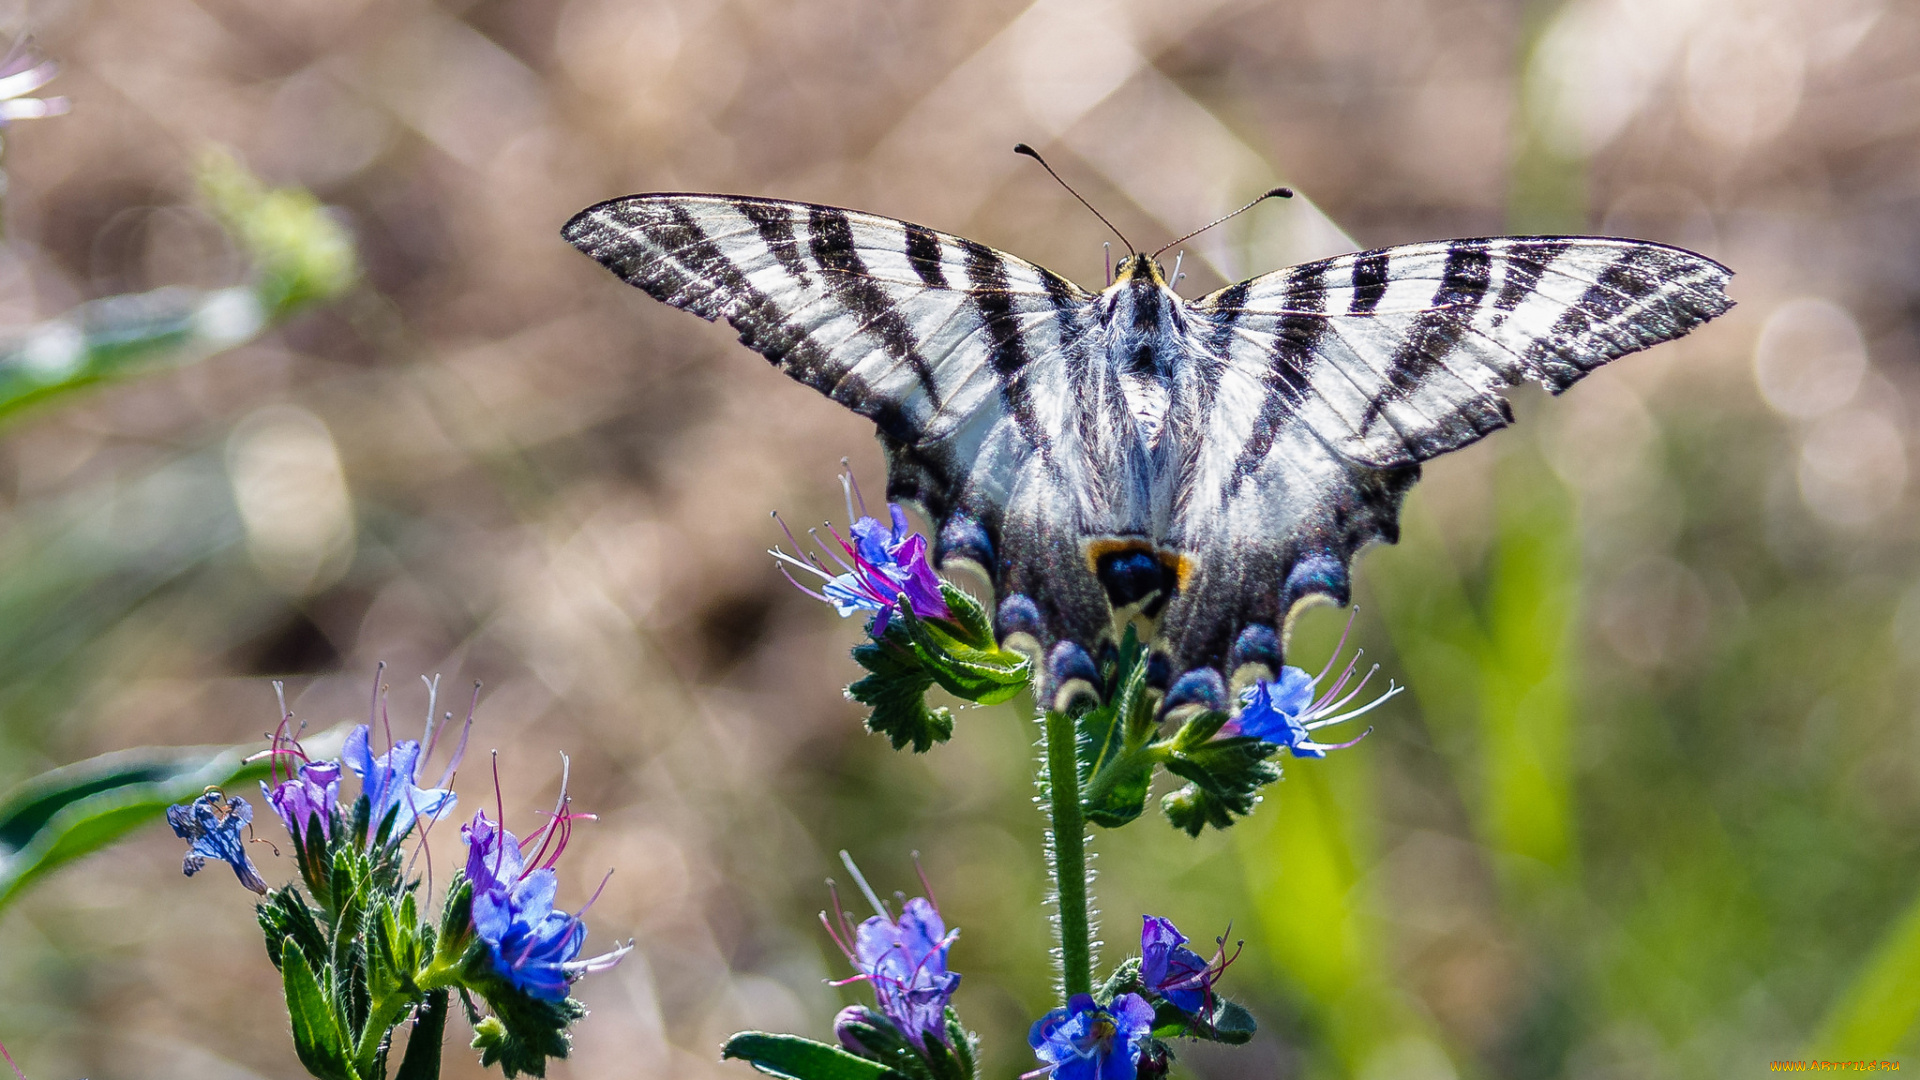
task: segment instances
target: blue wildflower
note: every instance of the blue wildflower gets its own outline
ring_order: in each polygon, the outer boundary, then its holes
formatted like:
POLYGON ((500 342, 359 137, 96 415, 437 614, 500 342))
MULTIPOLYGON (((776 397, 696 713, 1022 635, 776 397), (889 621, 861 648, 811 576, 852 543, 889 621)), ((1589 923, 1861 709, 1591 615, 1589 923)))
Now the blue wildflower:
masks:
POLYGON ((1349 692, 1348 688, 1363 652, 1357 651, 1338 676, 1323 692, 1318 687, 1333 669, 1346 640, 1345 632, 1325 668, 1315 677, 1298 668, 1284 665, 1277 680, 1260 680, 1242 693, 1243 708, 1239 715, 1220 729, 1223 736, 1244 735, 1282 746, 1297 758, 1324 758, 1328 751, 1348 748, 1366 737, 1371 728, 1345 743, 1329 744, 1313 741, 1312 731, 1360 716, 1400 693, 1404 688, 1390 683, 1387 691, 1367 704, 1346 712, 1341 712, 1364 688, 1379 668, 1376 663, 1349 692))
POLYGON ((474 933, 487 945, 490 964, 496 974, 522 993, 541 1000, 558 1000, 567 997, 572 980, 613 967, 632 948, 632 944, 583 962, 576 959, 588 934, 581 917, 554 908, 557 879, 553 868, 568 844, 572 821, 590 816, 568 813, 564 779, 560 802, 548 824, 522 843, 481 811, 461 832, 469 847, 465 875, 473 886, 472 917, 474 933), (522 848, 537 838, 542 842, 530 860, 523 855, 522 848))
POLYGON ((331 839, 331 821, 340 786, 341 766, 337 761, 309 761, 299 766, 297 771, 287 779, 270 788, 265 780, 261 782, 262 793, 296 841, 305 842, 310 822, 317 821, 323 838, 331 839))
MULTIPOLYGON (((874 910, 874 917, 855 926, 839 905, 839 894, 833 894, 833 911, 839 915, 839 927, 822 911, 820 920, 858 974, 836 983, 869 982, 880 1010, 913 1043, 925 1050, 925 1035, 947 1043, 947 1007, 960 983, 960 973, 947 969, 947 951, 961 934, 957 927, 950 931, 938 905, 917 895, 900 906, 899 920, 882 904, 845 851, 840 854, 874 910)), ((930 898, 934 890, 922 880, 930 898)))
POLYGON ((227 798, 219 788, 211 787, 192 803, 170 806, 167 811, 168 822, 179 837, 190 841, 190 849, 183 862, 183 871, 189 877, 198 872, 209 858, 220 859, 229 864, 242 884, 256 893, 264 894, 269 890, 245 852, 241 830, 251 823, 252 808, 242 797, 227 798))
POLYGON ((840 907, 837 892, 833 896, 838 926, 823 911, 820 916, 830 935, 859 973, 845 982, 865 981, 872 985, 880 1010, 916 1047, 925 1048, 925 1035, 947 1042, 946 1011, 962 976, 948 969, 948 953, 960 930, 947 930, 923 875, 922 883, 929 896, 907 899, 897 920, 881 902, 844 851, 842 858, 876 913, 855 927, 840 907))
POLYGON ((281 720, 272 735, 268 753, 271 787, 268 781, 261 781, 262 793, 298 845, 306 841, 311 821, 318 821, 323 838, 330 840, 333 813, 338 799, 341 766, 338 762, 310 759, 298 740, 293 715, 286 707, 283 684, 277 681, 273 685, 280 702, 281 720), (279 779, 283 763, 286 769, 286 780, 279 779))
POLYGON ((396 843, 407 835, 419 818, 437 819, 452 809, 456 801, 455 793, 444 788, 422 789, 417 784, 417 772, 423 755, 421 744, 414 740, 403 740, 392 745, 390 750, 376 757, 370 748, 370 725, 357 725, 348 736, 342 752, 343 761, 362 781, 363 791, 370 804, 368 839, 370 845, 383 838, 388 843, 396 843), (391 814, 391 827, 383 833, 382 828, 391 814))
POLYGON ((1049 1075, 1056 1080, 1135 1080, 1140 1056, 1152 1029, 1154 1010, 1143 997, 1132 993, 1119 995, 1103 1008, 1088 994, 1075 994, 1064 1007, 1054 1009, 1034 1023, 1029 1034, 1029 1043, 1044 1066, 1025 1076, 1049 1075))
POLYGON ((391 749, 376 758, 370 748, 370 724, 359 725, 348 735, 341 755, 344 762, 362 780, 363 792, 369 803, 368 845, 378 842, 397 843, 408 834, 418 819, 436 820, 450 812, 457 800, 448 786, 463 760, 478 700, 479 684, 475 683, 474 696, 459 742, 434 789, 422 789, 417 782, 419 767, 437 745, 439 732, 435 720, 438 678, 425 679, 429 693, 424 749, 420 740, 392 741, 381 680, 385 665, 381 663, 376 671, 372 719, 380 719, 391 749), (392 825, 383 833, 382 826, 392 814, 392 825))
POLYGON ((871 517, 853 512, 858 493, 849 475, 841 476, 847 499, 851 541, 828 527, 845 558, 810 533, 842 572, 836 575, 817 557, 805 551, 789 529, 786 536, 803 557, 795 557, 776 547, 768 552, 782 563, 781 572, 804 593, 833 605, 843 618, 862 610, 875 614, 869 633, 876 638, 884 634, 893 613, 904 600, 915 617, 951 619, 951 612, 941 592, 940 580, 930 564, 927 540, 911 530, 904 512, 897 504, 888 504, 890 523, 871 517), (821 579, 819 592, 806 587, 793 578, 786 566, 796 567, 821 579))
POLYGON ((1209 1005, 1214 983, 1231 960, 1218 953, 1212 963, 1184 946, 1190 940, 1166 918, 1145 914, 1142 929, 1140 981, 1148 990, 1189 1014, 1199 1014, 1209 1005))

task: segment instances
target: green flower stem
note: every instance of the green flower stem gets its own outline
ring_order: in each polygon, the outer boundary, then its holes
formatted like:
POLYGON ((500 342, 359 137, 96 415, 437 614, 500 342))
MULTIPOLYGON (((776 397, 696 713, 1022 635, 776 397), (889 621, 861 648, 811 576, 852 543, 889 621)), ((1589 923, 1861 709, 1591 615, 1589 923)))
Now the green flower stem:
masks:
POLYGON ((428 992, 442 991, 464 985, 462 958, 436 956, 433 962, 425 969, 416 975, 415 984, 421 991, 428 992))
POLYGON ((1091 960, 1090 892, 1086 862, 1085 828, 1078 774, 1074 718, 1063 712, 1048 711, 1045 715, 1045 762, 1052 842, 1051 870, 1057 903, 1057 930, 1059 937, 1060 984, 1064 998, 1092 991, 1091 960))
POLYGON ((388 1038, 392 1030, 403 1020, 415 1004, 411 995, 396 995, 391 998, 373 1004, 354 1050, 353 1057, 357 1069, 364 1075, 372 1075, 381 1043, 388 1038))

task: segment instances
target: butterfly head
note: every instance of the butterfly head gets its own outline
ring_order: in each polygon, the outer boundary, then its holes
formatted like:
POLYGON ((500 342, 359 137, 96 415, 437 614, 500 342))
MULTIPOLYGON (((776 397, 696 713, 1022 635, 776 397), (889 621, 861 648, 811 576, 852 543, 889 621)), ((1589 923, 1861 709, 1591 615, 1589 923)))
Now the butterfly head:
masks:
POLYGON ((1163 268, 1154 257, 1144 253, 1136 253, 1125 258, 1116 266, 1113 283, 1115 287, 1132 284, 1144 284, 1166 288, 1170 286, 1163 268))

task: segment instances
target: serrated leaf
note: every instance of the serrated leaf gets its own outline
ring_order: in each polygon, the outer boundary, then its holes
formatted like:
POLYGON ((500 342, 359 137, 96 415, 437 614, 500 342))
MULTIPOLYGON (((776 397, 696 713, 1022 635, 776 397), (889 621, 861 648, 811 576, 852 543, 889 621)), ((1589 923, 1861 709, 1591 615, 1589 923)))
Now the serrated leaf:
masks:
POLYGON ((883 635, 853 648, 853 657, 871 674, 847 687, 848 698, 869 706, 868 730, 887 736, 896 750, 911 746, 919 753, 951 737, 953 717, 949 709, 927 705, 925 695, 935 684, 970 703, 993 704, 1010 699, 1026 687, 1031 668, 1025 656, 996 646, 985 611, 969 595, 943 581, 942 590, 954 618, 921 618, 904 608, 891 614, 883 635))
POLYGON ((473 1047, 481 1051, 482 1065, 498 1065, 508 1080, 522 1073, 543 1078, 548 1058, 565 1059, 570 1051, 569 1026, 586 1015, 586 1008, 571 996, 553 1001, 534 998, 512 987, 492 971, 487 949, 476 940, 468 951, 463 983, 483 995, 495 1015, 477 1025, 473 1047))
POLYGON ((836 1047, 795 1036, 742 1031, 729 1039, 722 1051, 722 1058, 745 1060, 764 1073, 789 1080, 909 1080, 904 1074, 836 1047))
POLYGON ((1163 799, 1163 811, 1174 825, 1195 836, 1208 824, 1221 829, 1231 827, 1235 818, 1250 813, 1257 802, 1259 789, 1281 778, 1281 767, 1271 759, 1277 747, 1251 737, 1237 736, 1224 739, 1213 738, 1189 750, 1173 750, 1165 760, 1167 770, 1188 781, 1186 786, 1163 799))
MULTIPOLYGON (((935 680, 912 648, 890 641, 864 643, 853 650, 854 659, 872 673, 847 688, 847 697, 872 708, 866 724, 870 731, 887 736, 896 751, 910 745, 920 754, 951 737, 954 719, 946 707, 928 708, 924 696, 935 680)), ((890 627, 889 638, 897 632, 890 627)))
POLYGON ((146 748, 118 751, 44 773, 21 784, 0 801, 0 909, 43 875, 63 864, 110 845, 136 829, 164 819, 167 806, 197 798, 208 786, 235 787, 268 774, 267 763, 246 764, 240 750, 224 747, 146 748))
POLYGON ((310 1074, 323 1080, 357 1080, 349 1063, 349 1052, 340 1024, 311 968, 296 943, 289 939, 283 949, 281 963, 284 992, 289 1013, 296 1053, 310 1074))

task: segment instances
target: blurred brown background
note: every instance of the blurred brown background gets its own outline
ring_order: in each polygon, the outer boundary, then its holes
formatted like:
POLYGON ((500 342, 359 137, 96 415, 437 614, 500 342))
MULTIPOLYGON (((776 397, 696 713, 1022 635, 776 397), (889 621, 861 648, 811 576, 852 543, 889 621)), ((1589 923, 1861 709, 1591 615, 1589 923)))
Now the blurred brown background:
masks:
MULTIPOLYGON (((20 419, 0 434, 0 596, 24 646, 0 665, 0 784, 119 746, 250 741, 273 724, 272 676, 316 729, 363 714, 375 661, 385 660, 400 716, 425 710, 418 674, 485 683, 475 747, 498 750, 510 825, 551 799, 567 751, 579 808, 600 812, 563 864, 562 906, 578 906, 610 866, 588 950, 634 935, 627 963, 576 988, 592 1009, 563 1077, 746 1077, 714 1059, 726 1034, 749 1026, 826 1036, 844 966, 812 919, 846 846, 883 891, 909 887, 916 849, 960 938, 961 1011, 986 1039, 989 1076, 1026 1070, 1025 1026, 1049 1001, 1025 706, 962 713, 955 741, 922 758, 889 752, 842 697, 859 628, 790 589, 769 565, 770 508, 803 522, 839 515, 838 459, 878 492, 882 474, 868 425, 773 372, 725 331, 654 304, 560 242, 559 225, 591 202, 644 189, 740 192, 851 205, 967 234, 1098 286, 1105 230, 1010 145, 1030 141, 1128 232, 1156 246, 1280 181, 1301 191, 1190 244, 1184 290, 1356 247, 1513 231, 1596 231, 1689 245, 1734 267, 1736 311, 1691 337, 1603 371, 1559 401, 1517 394, 1523 425, 1428 468, 1400 547, 1362 557, 1360 641, 1414 692, 1378 713, 1374 738, 1330 762, 1297 762, 1252 820, 1192 842, 1153 818, 1097 841, 1110 961, 1125 953, 1142 910, 1249 941, 1229 980, 1264 1023, 1253 1047, 1184 1058, 1202 1077, 1735 1077, 1829 1043, 1892 1058, 1911 1043, 1920 955, 1906 912, 1920 878, 1914 670, 1920 651, 1910 459, 1920 267, 1920 12, 1894 0, 1427 0, 911 2, 907 0, 55 0, 11 8, 11 23, 61 62, 72 115, 8 128, 0 323, 23 324, 111 292, 237 282, 245 269, 192 194, 192 161, 208 142, 340 209, 362 250, 364 287, 248 347, 20 419)), ((178 842, 159 829, 62 872, 0 918, 0 1034, 32 1079, 298 1076, 246 894, 216 872, 181 879, 178 842)), ((1317 663, 1340 621, 1322 612, 1295 645, 1317 663)), ((468 812, 492 797, 471 763, 459 786, 468 812)), ((452 1023, 449 1075, 480 1076, 452 1023)))

